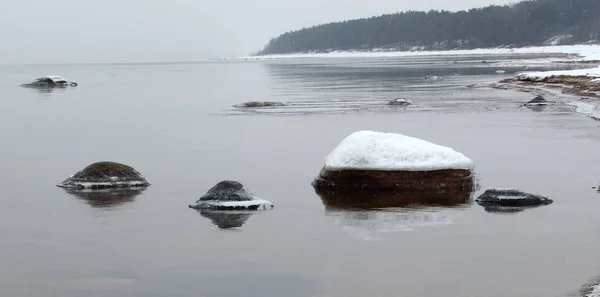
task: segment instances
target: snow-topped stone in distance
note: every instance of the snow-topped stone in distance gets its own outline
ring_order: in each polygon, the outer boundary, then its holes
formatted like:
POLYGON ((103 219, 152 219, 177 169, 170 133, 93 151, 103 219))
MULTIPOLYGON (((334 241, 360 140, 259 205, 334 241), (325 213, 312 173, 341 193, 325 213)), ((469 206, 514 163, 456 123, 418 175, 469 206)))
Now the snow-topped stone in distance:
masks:
POLYGON ((424 140, 400 134, 369 131, 358 131, 347 137, 325 158, 325 170, 370 170, 393 171, 426 171, 455 169, 472 170, 474 165, 472 160, 451 148, 434 144, 424 140))
POLYGON ((140 173, 130 166, 114 162, 103 161, 94 163, 86 167, 82 170, 76 173, 57 185, 59 187, 74 189, 99 189, 122 188, 148 187, 150 184, 140 173))
POLYGON ((524 192, 516 189, 504 188, 496 188, 492 189, 488 189, 476 199, 477 203, 484 205, 511 206, 509 207, 520 206, 530 206, 547 205, 553 203, 553 200, 543 196, 524 192))
POLYGON ((234 105, 234 107, 239 108, 255 108, 270 107, 274 107, 285 106, 285 103, 280 102, 260 101, 248 101, 250 102, 246 102, 239 104, 234 105))
POLYGON ((402 98, 398 98, 391 100, 388 104, 388 105, 397 106, 407 106, 413 104, 413 102, 409 100, 402 98))
POLYGON ((226 181, 228 180, 220 182, 212 188, 196 202, 196 204, 189 205, 190 208, 202 210, 210 209, 215 210, 268 210, 273 208, 275 206, 270 201, 264 200, 257 197, 253 194, 246 190, 242 184, 236 181, 226 181))
POLYGON ((473 161, 462 154, 449 147, 442 146, 420 139, 400 134, 369 131, 360 131, 352 134, 344 139, 325 159, 325 163, 319 175, 313 182, 313 186, 319 190, 389 190, 393 191, 416 190, 420 191, 427 190, 447 190, 470 191, 474 183, 472 173, 474 166, 473 161))
POLYGON ((540 106, 547 105, 551 102, 540 96, 538 95, 533 99, 524 104, 526 106, 540 106))

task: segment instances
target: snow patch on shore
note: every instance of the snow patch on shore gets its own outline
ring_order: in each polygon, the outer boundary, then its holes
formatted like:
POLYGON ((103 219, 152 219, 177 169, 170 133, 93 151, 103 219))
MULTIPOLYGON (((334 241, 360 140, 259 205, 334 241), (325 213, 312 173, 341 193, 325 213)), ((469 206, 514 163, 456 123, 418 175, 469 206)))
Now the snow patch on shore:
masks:
POLYGON ((579 101, 571 101, 566 104, 575 107, 575 112, 592 118, 598 120, 600 120, 600 113, 597 106, 593 104, 579 101))
POLYGON ((325 53, 307 53, 279 54, 256 56, 248 56, 224 58, 216 60, 270 60, 293 59, 320 58, 378 58, 424 56, 445 56, 468 55, 483 55, 506 54, 570 54, 579 56, 578 61, 589 61, 600 60, 600 45, 564 45, 560 46, 544 46, 513 48, 486 48, 467 50, 429 51, 379 51, 375 50, 371 51, 332 51, 325 53))
MULTIPOLYGON (((569 70, 557 71, 530 72, 518 73, 516 76, 518 80, 523 80, 539 82, 543 81, 548 78, 552 77, 561 76, 571 76, 575 77, 577 76, 596 77, 600 77, 600 67, 595 67, 597 68, 569 70)), ((598 81, 600 79, 595 79, 594 82, 598 81)))

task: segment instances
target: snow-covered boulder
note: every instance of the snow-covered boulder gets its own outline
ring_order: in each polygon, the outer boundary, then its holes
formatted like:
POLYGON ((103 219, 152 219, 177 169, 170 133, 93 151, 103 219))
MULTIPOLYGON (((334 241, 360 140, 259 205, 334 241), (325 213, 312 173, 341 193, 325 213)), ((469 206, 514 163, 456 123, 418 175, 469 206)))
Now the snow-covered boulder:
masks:
POLYGON ((407 106, 412 104, 413 102, 409 100, 401 98, 396 98, 398 99, 394 99, 389 102, 388 105, 397 106, 407 106))
POLYGON ((473 188, 473 180, 472 171, 474 167, 473 161, 462 154, 448 147, 437 145, 427 141, 400 134, 375 132, 371 131, 358 131, 347 137, 326 157, 324 166, 319 175, 313 182, 313 186, 318 189, 352 190, 356 189, 373 190, 427 190, 458 189, 464 190, 473 188))
POLYGON ((56 186, 66 188, 91 189, 129 188, 142 187, 146 187, 150 185, 144 177, 140 173, 130 166, 114 162, 103 161, 91 164, 80 171, 72 175, 64 181, 56 186))
POLYGON ((212 188, 194 204, 188 206, 191 208, 198 209, 227 210, 266 210, 271 209, 275 206, 270 201, 264 200, 257 197, 245 189, 241 183, 234 181, 226 181, 219 182, 219 183, 212 188))
POLYGON ((544 106, 549 104, 551 102, 542 97, 543 96, 538 95, 533 99, 524 104, 526 106, 544 106))
POLYGON ((547 205, 553 203, 553 200, 543 196, 524 192, 516 189, 494 188, 496 189, 488 189, 475 200, 478 204, 485 206, 491 205, 496 206, 518 207, 525 206, 532 206, 547 205))

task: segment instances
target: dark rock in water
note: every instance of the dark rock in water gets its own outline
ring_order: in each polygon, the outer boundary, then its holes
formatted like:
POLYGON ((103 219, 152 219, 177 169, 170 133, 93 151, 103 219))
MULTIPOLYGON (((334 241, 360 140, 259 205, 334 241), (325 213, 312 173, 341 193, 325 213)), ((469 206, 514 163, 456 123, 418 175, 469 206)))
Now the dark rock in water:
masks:
POLYGON ((234 181, 224 181, 220 182, 212 188, 208 190, 206 194, 199 199, 199 201, 209 201, 213 200, 228 201, 249 201, 255 198, 253 195, 244 189, 244 187, 241 183, 234 181))
POLYGON ((200 215, 211 220, 214 225, 218 226, 219 229, 229 229, 242 227, 246 222, 255 212, 245 211, 221 211, 203 210, 199 210, 200 215))
POLYGON ((484 206, 492 205, 497 206, 508 206, 513 207, 532 206, 547 205, 553 203, 553 201, 544 196, 527 193, 514 189, 489 189, 477 198, 476 202, 484 206))
POLYGON ((66 188, 91 189, 129 188, 138 187, 146 187, 150 185, 142 175, 132 167, 122 164, 114 162, 108 162, 104 161, 91 164, 80 171, 74 174, 61 183, 56 186, 66 188))
POLYGON ((394 99, 389 102, 388 105, 397 106, 407 106, 412 104, 413 103, 409 100, 401 98, 396 98, 398 99, 394 99))
POLYGON ((524 104, 526 106, 547 105, 551 102, 540 96, 539 95, 535 97, 535 98, 524 104))
POLYGON ((281 102, 258 101, 251 101, 243 103, 239 104, 233 106, 235 107, 240 108, 252 108, 267 107, 280 106, 284 106, 285 104, 281 102))
POLYGON ((223 181, 220 182, 212 188, 193 205, 189 205, 190 208, 199 209, 232 210, 264 210, 273 208, 273 204, 270 202, 259 198, 247 191, 241 183, 234 181, 223 181))

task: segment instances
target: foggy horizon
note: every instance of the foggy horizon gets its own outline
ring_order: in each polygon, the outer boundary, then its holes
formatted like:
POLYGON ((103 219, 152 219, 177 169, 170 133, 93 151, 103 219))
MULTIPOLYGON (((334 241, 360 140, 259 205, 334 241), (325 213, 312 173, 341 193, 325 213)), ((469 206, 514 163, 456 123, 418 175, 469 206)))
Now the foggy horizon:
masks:
POLYGON ((327 23, 396 13, 411 10, 459 10, 518 2, 510 0, 458 0, 452 3, 441 0, 426 0, 402 4, 392 0, 351 0, 350 4, 342 0, 291 2, 286 3, 270 0, 261 0, 251 3, 228 0, 218 3, 197 2, 190 0, 181 0, 147 3, 134 0, 124 3, 113 0, 107 0, 100 3, 83 3, 73 0, 60 0, 52 2, 35 0, 25 0, 20 2, 5 2, 0 13, 0 34, 3 38, 3 45, 0 49, 0 64, 108 63, 159 62, 199 61, 207 59, 249 55, 262 49, 269 40, 286 32, 327 23))

